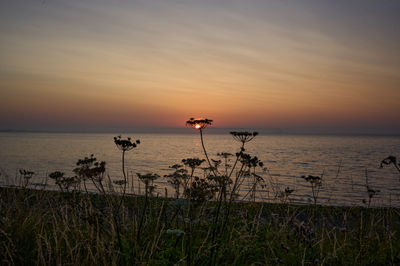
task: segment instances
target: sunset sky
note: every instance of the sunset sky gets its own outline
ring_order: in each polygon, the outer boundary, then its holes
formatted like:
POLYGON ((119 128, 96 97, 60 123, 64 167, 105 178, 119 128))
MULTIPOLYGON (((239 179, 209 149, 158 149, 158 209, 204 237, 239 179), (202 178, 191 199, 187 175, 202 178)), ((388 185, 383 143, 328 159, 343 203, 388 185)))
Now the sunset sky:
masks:
POLYGON ((201 0, 184 1, 170 0, 115 1, 97 0, 74 1, 46 0, 0 1, 0 130, 97 130, 183 127, 189 117, 206 117, 214 120, 216 127, 250 128, 321 129, 374 130, 378 132, 400 133, 400 1, 332 0, 221 1, 201 0))

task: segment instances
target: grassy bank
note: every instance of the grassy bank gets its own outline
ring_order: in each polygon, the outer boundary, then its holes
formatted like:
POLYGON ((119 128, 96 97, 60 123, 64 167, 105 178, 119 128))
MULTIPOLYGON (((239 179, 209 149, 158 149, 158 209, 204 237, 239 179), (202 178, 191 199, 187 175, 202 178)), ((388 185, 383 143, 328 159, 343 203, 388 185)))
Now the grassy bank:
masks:
POLYGON ((181 199, 166 199, 149 197, 123 197, 115 195, 109 195, 78 193, 67 193, 9 188, 1 188, 0 245, 2 264, 92 264, 101 265, 124 264, 181 265, 228 264, 243 265, 306 264, 310 265, 329 264, 400 264, 400 241, 399 236, 400 210, 391 208, 361 208, 312 206, 300 206, 285 204, 277 204, 233 202, 229 208, 221 207, 219 219, 215 219, 219 202, 209 201, 196 203, 181 199))
MULTIPOLYGON (((311 189, 310 197, 312 205, 291 205, 291 194, 294 190, 287 186, 284 190, 274 182, 263 162, 256 156, 246 153, 245 145, 257 136, 258 132, 229 132, 240 145, 236 154, 224 152, 218 153, 214 159, 208 154, 204 144, 203 131, 213 120, 192 118, 185 123, 198 130, 205 158, 201 159, 197 157, 182 159, 180 163, 170 166, 172 172, 164 177, 174 190, 173 198, 158 198, 154 181, 161 176, 154 173, 136 173, 138 180, 144 187, 144 196, 128 195, 129 189, 134 195, 133 182, 126 173, 125 154, 139 145, 140 141, 116 136, 113 141, 121 152, 121 170, 123 179, 115 180, 107 174, 105 161, 98 161, 93 154, 78 160, 71 176, 59 171, 49 173, 42 184, 53 183, 61 192, 30 190, 33 171, 20 169, 20 188, 1 188, 0 217, 0 253, 3 264, 82 265, 230 265, 344 265, 348 264, 365 265, 400 264, 400 211, 394 208, 369 208, 377 191, 370 187, 366 176, 366 190, 369 196, 364 207, 337 207, 319 206, 318 196, 324 180, 323 174, 301 176, 311 189), (274 200, 281 204, 258 203, 257 192, 268 186, 274 200), (242 194, 241 188, 244 183, 249 184, 246 193, 242 194), (88 193, 89 184, 96 189, 97 193, 88 193)), ((381 163, 397 165, 396 157, 390 156, 381 163)))

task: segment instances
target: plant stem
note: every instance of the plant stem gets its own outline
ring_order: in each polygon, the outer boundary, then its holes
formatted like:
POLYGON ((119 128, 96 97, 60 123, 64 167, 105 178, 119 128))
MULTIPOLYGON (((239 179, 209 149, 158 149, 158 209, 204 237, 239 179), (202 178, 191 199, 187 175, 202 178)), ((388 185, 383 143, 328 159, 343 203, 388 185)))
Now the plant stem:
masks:
POLYGON ((218 176, 217 175, 215 171, 214 168, 211 163, 210 161, 207 153, 206 150, 203 139, 203 136, 202 129, 198 130, 200 131, 200 135, 202 147, 207 160, 211 170, 213 172, 214 176, 218 176))
POLYGON ((126 189, 127 180, 125 170, 125 150, 123 150, 122 153, 122 169, 125 183, 124 181, 124 185, 123 196, 125 195, 126 189))

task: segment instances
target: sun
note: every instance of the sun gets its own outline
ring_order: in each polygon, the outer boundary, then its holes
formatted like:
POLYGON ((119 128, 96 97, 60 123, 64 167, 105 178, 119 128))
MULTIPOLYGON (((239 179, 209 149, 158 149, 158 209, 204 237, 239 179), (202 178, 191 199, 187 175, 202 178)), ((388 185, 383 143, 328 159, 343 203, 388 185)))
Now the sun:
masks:
POLYGON ((213 120, 207 119, 197 118, 199 119, 191 118, 187 121, 186 122, 186 126, 188 126, 200 131, 208 126, 210 126, 212 124, 213 120))

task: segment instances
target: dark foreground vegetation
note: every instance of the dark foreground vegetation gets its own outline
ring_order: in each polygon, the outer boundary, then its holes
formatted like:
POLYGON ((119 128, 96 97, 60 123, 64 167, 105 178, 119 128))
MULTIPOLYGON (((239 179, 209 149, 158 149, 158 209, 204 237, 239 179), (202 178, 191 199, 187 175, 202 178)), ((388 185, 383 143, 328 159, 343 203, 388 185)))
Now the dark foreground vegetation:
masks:
POLYGON ((222 222, 215 223, 217 202, 208 202, 192 206, 191 218, 187 216, 189 206, 183 199, 173 199, 137 197, 124 197, 119 212, 118 219, 114 208, 118 207, 121 196, 111 196, 107 198, 99 194, 71 193, 10 188, 1 188, 0 247, 2 264, 18 264, 75 265, 88 264, 101 265, 134 264, 169 265, 173 264, 192 265, 218 264, 251 265, 277 265, 300 264, 313 265, 328 264, 345 265, 349 264, 394 265, 400 263, 400 210, 392 208, 384 208, 303 206, 249 202, 232 204, 229 215, 222 213, 222 222))
MULTIPOLYGON (((144 193, 135 194, 133 177, 129 180, 125 167, 125 153, 139 146, 140 140, 133 141, 129 138, 115 137, 114 142, 121 152, 122 172, 123 179, 117 180, 107 174, 105 161, 99 161, 92 155, 78 160, 71 176, 59 171, 50 173, 40 185, 31 183, 33 171, 20 169, 19 187, 0 188, 0 249, 1 263, 7 265, 143 265, 301 265, 354 265, 400 265, 400 210, 395 208, 370 208, 374 196, 380 192, 370 187, 366 175, 366 189, 368 196, 364 207, 331 207, 318 205, 318 197, 324 176, 308 175, 301 178, 309 184, 312 205, 291 205, 292 188, 287 187, 283 190, 268 178, 268 170, 258 158, 247 153, 245 145, 257 136, 257 132, 230 132, 240 146, 236 154, 221 152, 214 159, 209 157, 203 141, 203 131, 213 120, 191 118, 186 125, 198 129, 205 159, 187 158, 170 167, 172 173, 164 176, 174 190, 173 198, 168 198, 167 189, 163 198, 156 190, 155 180, 161 177, 154 173, 137 173, 136 177, 144 187, 144 193), (257 202, 257 193, 267 185, 278 204, 257 202), (59 188, 59 192, 45 190, 49 181, 59 188), (240 191, 244 183, 248 184, 247 189, 240 191), (43 190, 30 189, 39 185, 43 190), (95 189, 98 193, 92 193, 88 186, 95 189)), ((400 173, 400 166, 395 156, 390 156, 382 161, 382 166, 391 165, 400 173)))

